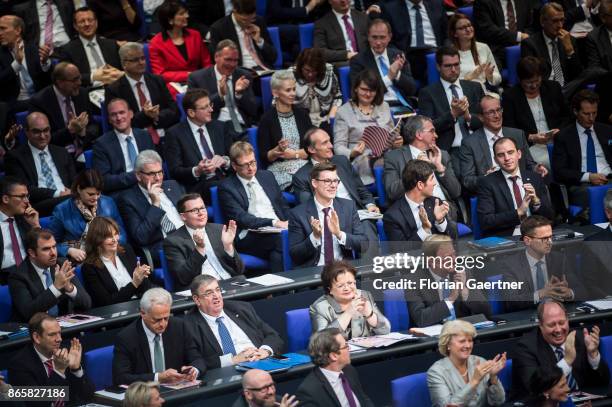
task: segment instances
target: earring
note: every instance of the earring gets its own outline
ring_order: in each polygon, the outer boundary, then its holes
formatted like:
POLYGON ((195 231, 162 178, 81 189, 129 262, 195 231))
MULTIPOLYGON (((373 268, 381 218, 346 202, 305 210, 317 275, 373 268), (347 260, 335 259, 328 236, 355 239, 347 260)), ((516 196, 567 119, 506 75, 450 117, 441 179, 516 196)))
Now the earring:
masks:
POLYGON ((547 400, 550 398, 550 395, 545 393, 544 395, 547 400))

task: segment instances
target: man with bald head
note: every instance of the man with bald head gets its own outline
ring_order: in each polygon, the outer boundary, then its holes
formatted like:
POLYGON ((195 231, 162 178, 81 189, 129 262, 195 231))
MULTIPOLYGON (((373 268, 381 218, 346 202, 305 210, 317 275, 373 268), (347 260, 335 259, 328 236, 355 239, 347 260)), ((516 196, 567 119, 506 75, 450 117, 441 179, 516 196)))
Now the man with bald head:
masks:
POLYGON ((93 121, 94 107, 89 101, 88 91, 81 87, 81 74, 78 68, 73 64, 65 62, 60 62, 54 68, 52 75, 52 83, 30 98, 30 111, 36 111, 43 112, 48 117, 51 128, 52 140, 54 144, 64 147, 77 158, 83 150, 90 149, 92 142, 99 136, 99 126, 93 121))
POLYGON ((263 370, 257 369, 251 369, 244 374, 242 381, 242 394, 234 403, 231 407, 271 407, 275 406, 284 407, 294 407, 299 405, 299 401, 297 400, 295 395, 284 394, 282 398, 277 398, 275 385, 274 381, 269 373, 263 370))
POLYGON ((73 160, 65 149, 51 144, 51 130, 49 121, 44 113, 34 112, 28 115, 26 119, 25 131, 28 142, 8 152, 5 158, 5 168, 7 175, 11 175, 23 181, 28 187, 30 204, 39 212, 40 216, 49 216, 56 204, 70 197, 70 186, 76 174, 73 160))

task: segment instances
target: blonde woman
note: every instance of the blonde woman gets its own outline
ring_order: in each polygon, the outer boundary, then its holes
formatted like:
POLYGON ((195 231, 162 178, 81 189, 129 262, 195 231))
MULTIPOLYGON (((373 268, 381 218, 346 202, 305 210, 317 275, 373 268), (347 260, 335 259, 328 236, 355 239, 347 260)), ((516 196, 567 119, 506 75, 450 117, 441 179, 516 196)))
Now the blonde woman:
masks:
POLYGON ((159 384, 156 382, 148 382, 136 381, 131 384, 126 391, 123 403, 123 407, 161 407, 165 400, 160 396, 159 389, 159 384))

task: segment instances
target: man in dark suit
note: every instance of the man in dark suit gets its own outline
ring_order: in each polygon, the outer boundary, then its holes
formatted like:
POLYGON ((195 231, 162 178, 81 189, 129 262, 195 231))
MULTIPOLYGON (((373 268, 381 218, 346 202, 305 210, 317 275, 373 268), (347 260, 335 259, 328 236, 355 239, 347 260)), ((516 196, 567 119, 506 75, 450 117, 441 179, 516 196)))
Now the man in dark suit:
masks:
POLYGON ((542 29, 521 42, 521 56, 536 56, 543 62, 543 78, 557 81, 567 93, 572 94, 580 83, 575 81, 581 75, 583 68, 578 54, 576 41, 569 32, 563 29, 564 15, 563 8, 555 2, 551 2, 544 5, 541 10, 540 19, 542 29))
POLYGON ((168 235, 163 244, 165 256, 167 260, 169 269, 174 278, 176 292, 188 289, 195 276, 202 274, 211 275, 221 280, 227 279, 244 273, 244 265, 239 255, 234 248, 234 240, 236 233, 236 223, 231 219, 227 225, 207 223, 207 214, 205 205, 199 194, 186 194, 178 201, 177 208, 185 225, 168 235))
MULTIPOLYGON (((529 34, 533 28, 533 22, 535 3, 531 1, 513 0, 507 0, 505 10, 500 0, 480 0, 474 3, 473 14, 473 19, 478 40, 488 44, 494 54, 499 67, 505 66, 505 47, 516 45, 529 37, 529 34)), ((539 9, 539 2, 537 6, 539 9)))
POLYGON ((510 394, 510 399, 515 400, 525 396, 529 392, 531 377, 537 369, 557 366, 562 369, 571 391, 590 386, 608 386, 610 379, 610 375, 607 364, 599 352, 600 336, 600 327, 594 326, 590 332, 586 327, 570 332, 568 317, 565 309, 562 304, 555 301, 542 302, 538 307, 538 313, 539 327, 533 331, 524 335, 515 346, 509 357, 513 360, 512 377, 512 388, 510 394))
POLYGON ((416 282, 416 289, 406 290, 405 294, 409 309, 410 318, 415 325, 420 327, 434 325, 445 321, 477 314, 483 314, 488 318, 491 314, 491 310, 485 294, 480 289, 469 289, 466 284, 467 279, 474 277, 474 273, 470 273, 467 268, 461 268, 455 263, 456 255, 455 248, 450 237, 443 235, 436 235, 428 238, 423 244, 424 259, 441 259, 432 263, 427 267, 418 269, 415 273, 411 275, 410 279, 416 282), (428 281, 441 283, 446 281, 457 283, 457 288, 452 289, 448 288, 436 289, 421 286, 421 282, 428 281), (463 287, 459 288, 460 283, 463 287))
POLYGON ((588 274, 583 272, 584 284, 591 298, 605 298, 612 289, 612 266, 610 262, 610 254, 612 250, 612 189, 608 189, 604 199, 604 209, 608 223, 604 229, 585 238, 587 252, 582 256, 583 270, 589 270, 588 274))
POLYGON ((435 175, 438 185, 434 190, 434 195, 444 201, 449 201, 450 206, 450 219, 457 220, 457 214, 456 205, 451 202, 461 197, 461 186, 454 172, 449 154, 437 146, 437 134, 431 119, 425 116, 418 115, 407 119, 402 128, 401 133, 405 144, 400 148, 387 151, 384 157, 384 182, 387 199, 391 202, 401 199, 405 192, 402 180, 402 172, 407 162, 414 159, 420 159, 431 162, 435 167, 435 175))
POLYGON ((447 18, 440 2, 431 0, 394 0, 381 3, 383 17, 391 24, 393 35, 393 43, 395 47, 406 53, 414 77, 424 83, 426 82, 426 55, 444 44, 447 36, 447 18))
POLYGON ((593 29, 586 38, 585 44, 585 48, 587 56, 587 70, 593 78, 597 78, 596 92, 601 96, 598 112, 598 121, 605 123, 612 123, 612 96, 607 90, 612 87, 612 40, 609 33, 612 32, 612 2, 608 1, 601 4, 599 14, 603 24, 593 29))
POLYGON ((127 101, 130 108, 134 113, 131 126, 138 128, 146 129, 149 133, 154 144, 159 145, 160 137, 164 137, 164 130, 176 124, 180 118, 179 110, 171 95, 162 77, 145 72, 146 68, 146 62, 142 45, 134 42, 129 42, 122 45, 118 52, 125 75, 105 88, 105 100, 109 101, 115 98, 121 98, 127 101))
POLYGON ((364 13, 350 8, 350 2, 346 0, 329 0, 332 10, 315 22, 314 27, 314 47, 322 49, 325 61, 340 66, 345 65, 360 52, 366 50, 368 46, 367 39, 368 16, 364 13))
POLYGON ((598 110, 599 98, 596 93, 586 89, 578 92, 572 99, 572 106, 576 122, 562 129, 555 139, 552 161, 553 172, 555 180, 568 186, 570 204, 580 205, 585 209, 588 205, 588 195, 587 190, 589 186, 605 185, 610 182, 609 176, 612 172, 612 127, 604 124, 595 122, 598 110))
POLYGON ((100 129, 93 119, 94 107, 89 100, 89 94, 81 85, 81 74, 75 65, 65 62, 61 62, 54 66, 52 74, 52 85, 46 87, 32 96, 29 101, 31 111, 43 112, 48 117, 51 127, 53 144, 63 146, 77 158, 83 150, 89 149, 91 145, 99 135, 100 129))
POLYGON ((31 203, 41 216, 49 216, 56 204, 68 198, 71 194, 69 187, 76 175, 74 164, 72 159, 64 148, 49 144, 51 139, 51 133, 48 119, 43 113, 35 112, 27 116, 25 129, 28 142, 8 152, 5 158, 5 167, 7 175, 12 175, 26 183, 30 194, 31 203))
MULTIPOLYGON (((591 0, 587 1, 567 0, 553 0, 557 3, 561 5, 565 14, 565 19, 564 26, 566 30, 577 33, 582 32, 591 32, 597 24, 598 17, 603 19, 603 16, 595 11, 596 7, 599 6, 599 2, 591 0)), ((601 8, 598 10, 601 12, 601 8)))
MULTIPOLYGON (((146 250, 145 255, 157 260, 157 253, 164 238, 171 232, 183 226, 183 222, 176 208, 176 204, 183 194, 183 188, 174 180, 164 181, 164 173, 162 167, 162 158, 153 150, 143 150, 137 157, 134 170, 136 174, 137 184, 126 190, 119 195, 117 201, 118 208, 125 223, 127 232, 131 240, 137 246, 146 250)), ((152 261, 147 261, 150 265, 152 261)))
POLYGON ((289 230, 290 250, 291 258, 296 266, 314 266, 328 264, 335 260, 352 257, 354 252, 365 252, 367 241, 366 236, 358 216, 355 203, 351 200, 336 197, 339 181, 336 166, 331 163, 320 163, 313 167, 310 177, 311 186, 313 191, 313 198, 291 210, 289 217, 289 230))
POLYGON ((494 157, 499 169, 485 176, 478 184, 478 217, 484 233, 499 235, 512 235, 516 227, 530 214, 538 214, 553 220, 554 213, 546 186, 539 175, 529 170, 520 169, 519 162, 522 154, 513 138, 502 137, 493 144, 494 157))
POLYGON ((244 362, 253 361, 267 358, 272 355, 282 353, 284 343, 278 334, 257 315, 252 305, 246 302, 238 301, 224 301, 217 279, 209 275, 200 275, 195 278, 191 284, 192 298, 196 305, 185 317, 186 323, 190 326, 199 350, 209 368, 216 368, 235 365, 244 362))
POLYGON ((502 293, 505 300, 504 307, 505 312, 511 312, 532 308, 541 301, 551 298, 558 302, 588 300, 584 282, 586 276, 577 277, 572 267, 574 262, 570 260, 570 253, 563 251, 552 251, 552 244, 553 230, 551 221, 539 215, 531 215, 520 224, 521 239, 525 246, 526 250, 511 254, 502 258, 504 280, 522 283, 520 290, 508 290, 502 293))
POLYGON ((238 67, 239 53, 237 44, 230 40, 222 40, 217 45, 215 56, 215 65, 192 72, 188 77, 188 89, 198 88, 207 89, 213 109, 213 118, 224 122, 231 121, 234 132, 241 133, 244 127, 249 127, 255 119, 257 114, 257 104, 251 84, 251 75, 247 70, 238 67))
POLYGON ((484 95, 479 103, 481 112, 479 115, 484 127, 477 130, 466 138, 462 140, 459 152, 459 174, 462 185, 472 194, 477 193, 478 185, 483 181, 484 177, 498 168, 493 153, 493 145, 496 140, 502 137, 507 137, 513 139, 521 154, 520 162, 521 170, 535 171, 542 177, 549 173, 544 166, 535 162, 532 157, 523 131, 503 126, 502 109, 498 98, 487 95, 484 95))
POLYGON ((416 94, 416 85, 411 73, 410 66, 405 57, 404 53, 396 48, 389 46, 392 36, 391 26, 386 20, 376 19, 370 22, 368 30, 368 41, 369 47, 361 50, 358 54, 350 60, 350 78, 353 87, 358 74, 365 69, 375 71, 385 90, 384 100, 391 105, 398 105, 409 106, 408 98, 416 94))
POLYGON ((483 95, 482 87, 478 82, 459 80, 460 68, 460 58, 457 49, 452 46, 443 46, 436 51, 436 62, 440 75, 440 80, 421 89, 419 96, 419 110, 421 114, 433 118, 433 124, 439 136, 437 143, 440 148, 449 152, 454 161, 454 169, 458 174, 458 155, 462 140, 468 137, 470 132, 480 127, 481 123, 477 116, 480 106, 479 102, 483 95))
POLYGON ((25 33, 28 40, 33 40, 41 46, 47 46, 52 50, 60 47, 66 44, 75 36, 72 23, 72 18, 74 10, 74 3, 70 0, 52 0, 49 7, 47 0, 31 0, 21 4, 15 5, 13 9, 14 13, 23 19, 26 25, 25 33), (46 24, 49 19, 50 13, 53 18, 52 26, 46 24), (60 19, 55 17, 59 15, 60 19))
POLYGON ((47 312, 51 315, 57 316, 75 312, 82 312, 91 308, 91 299, 89 295, 75 276, 75 270, 70 261, 64 261, 61 266, 57 262, 57 253, 55 239, 49 231, 38 228, 32 230, 26 235, 25 246, 28 256, 13 273, 9 275, 9 287, 13 304, 13 320, 23 322, 27 321, 37 312, 47 312))
POLYGON ((134 165, 138 153, 145 150, 153 150, 155 147, 149 134, 144 130, 130 127, 133 117, 133 113, 128 104, 124 99, 117 98, 109 101, 106 106, 109 122, 113 129, 99 138, 93 147, 93 167, 103 176, 105 193, 115 196, 136 184, 137 180, 134 165))
POLYGON ((299 405, 299 400, 297 400, 295 395, 284 394, 283 398, 277 397, 275 384, 270 374, 264 370, 258 369, 250 369, 243 375, 242 382, 242 393, 231 406, 234 407, 249 407, 253 405, 267 407, 277 406, 284 407, 295 407, 299 405))
POLYGON ((112 366, 113 374, 113 381, 114 385, 130 384, 136 381, 156 381, 162 383, 170 383, 182 380, 194 380, 204 375, 207 367, 199 351, 189 328, 183 319, 170 316, 172 301, 172 294, 161 288, 152 288, 145 293, 140 301, 140 318, 136 320, 119 332, 116 337, 112 366))
POLYGON ((357 372, 351 365, 349 346, 341 332, 338 328, 328 328, 311 335, 308 350, 315 367, 299 386, 296 392, 296 396, 302 406, 334 407, 356 405, 356 399, 362 407, 373 407, 374 405, 362 389, 357 372))
POLYGON ((437 184, 434 164, 420 159, 416 159, 407 162, 402 172, 402 183, 405 191, 404 196, 396 201, 385 213, 383 220, 385 233, 389 241, 412 241, 421 242, 433 234, 445 234, 453 238, 457 238, 457 224, 447 216, 450 208, 449 203, 434 196, 434 191, 437 184))
POLYGON ((107 85, 118 79, 122 74, 117 42, 97 35, 98 22, 95 14, 89 7, 81 7, 74 12, 73 21, 74 27, 78 34, 78 38, 71 41, 61 49, 61 59, 76 65, 81 73, 81 81, 85 87, 107 85))
POLYGON ((25 25, 20 17, 9 15, 0 17, 0 74, 0 86, 3 90, 1 100, 12 104, 11 111, 15 112, 28 110, 28 99, 35 93, 50 84, 50 78, 51 62, 47 50, 39 47, 35 42, 25 42, 23 38, 25 25))
POLYGON ((276 233, 258 233, 252 229, 272 226, 281 229, 287 229, 288 225, 289 208, 272 173, 266 170, 258 170, 253 148, 249 143, 241 141, 233 144, 230 150, 230 157, 235 174, 231 176, 219 185, 219 196, 222 209, 227 218, 236 221, 238 232, 236 247, 242 253, 249 254, 269 260, 272 272, 283 272, 282 245, 280 234, 276 233))
POLYGON ((256 0, 232 0, 233 10, 231 14, 215 22, 210 28, 208 40, 209 39, 213 49, 217 49, 217 45, 221 40, 228 39, 239 45, 240 52, 238 65, 242 67, 258 70, 272 68, 277 57, 277 52, 272 42, 266 26, 265 21, 262 17, 256 15, 256 0))
MULTIPOLYGON (((29 321, 29 331, 31 342, 14 355, 9 365, 9 372, 11 384, 15 386, 31 386, 39 388, 43 386, 67 386, 69 390, 69 401, 59 398, 50 404, 72 406, 81 405, 93 399, 95 389, 93 384, 89 381, 82 366, 82 345, 76 337, 71 340, 69 348, 61 348, 62 337, 60 324, 56 321, 55 317, 39 311, 29 321)), ((50 402, 33 403, 29 401, 28 406, 49 406, 50 402)))

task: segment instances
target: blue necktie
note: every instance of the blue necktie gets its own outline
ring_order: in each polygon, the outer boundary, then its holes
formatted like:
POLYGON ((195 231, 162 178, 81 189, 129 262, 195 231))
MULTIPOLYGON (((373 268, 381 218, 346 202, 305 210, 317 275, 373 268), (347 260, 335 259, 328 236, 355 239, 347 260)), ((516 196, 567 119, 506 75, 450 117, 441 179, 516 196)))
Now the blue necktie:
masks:
POLYGON ((39 152, 41 170, 44 183, 47 188, 55 190, 57 188, 53 179, 52 172, 50 167, 46 159, 47 153, 44 151, 39 152))
MULTIPOLYGON (((566 377, 568 386, 572 392, 578 390, 578 386, 576 381, 571 372, 571 370, 566 377)), ((555 353, 557 360, 558 361, 559 361, 564 358, 564 352, 562 348, 563 347, 555 347, 555 353)))
POLYGON ((416 47, 421 48, 425 46, 424 37, 423 23, 422 18, 420 11, 422 5, 418 4, 413 6, 415 13, 415 19, 416 25, 415 29, 416 35, 416 47))
MULTIPOLYGON (((396 96, 398 100, 402 105, 407 107, 411 107, 404 98, 399 91, 394 85, 391 85, 391 88, 396 96)), ((387 76, 389 71, 389 67, 387 65, 383 56, 382 55, 378 57, 378 58, 381 70, 383 76, 387 76)))
POLYGON ((19 74, 24 83, 24 86, 28 94, 29 95, 30 95, 34 94, 36 90, 35 89, 34 83, 29 73, 26 68, 22 65, 20 65, 19 72, 19 74))
MULTIPOLYGON (((46 288, 48 289, 53 283, 49 269, 44 269, 46 270, 42 273, 45 275, 45 280, 46 288)), ((58 307, 59 306, 55 305, 54 306, 50 308, 47 312, 49 315, 53 316, 57 316, 59 312, 58 311, 58 307)))
POLYGON ((137 156, 136 149, 134 143, 134 141, 132 136, 127 136, 126 139, 127 144, 128 156, 132 166, 132 168, 134 168, 135 162, 137 156))
POLYGON ((596 158, 594 141, 590 129, 585 129, 584 133, 586 134, 587 138, 587 149, 586 153, 587 167, 587 172, 592 173, 597 173, 597 165, 596 158))
POLYGON ((544 272, 542 267, 543 263, 543 261, 539 261, 535 264, 536 268, 536 286, 537 284, 536 290, 540 290, 540 289, 544 288, 545 284, 546 284, 544 276, 544 272))
POLYGON ((225 354, 229 354, 236 355, 236 351, 230 334, 228 330, 223 321, 225 317, 220 317, 216 319, 218 327, 219 334, 221 341, 223 352, 225 354))
MULTIPOLYGON (((443 300, 446 300, 450 296, 451 290, 448 288, 449 280, 447 279, 444 280, 444 285, 442 291, 443 300)), ((454 307, 449 310, 451 315, 447 318, 445 319, 448 320, 455 320, 456 318, 456 314, 454 308, 454 307)))

